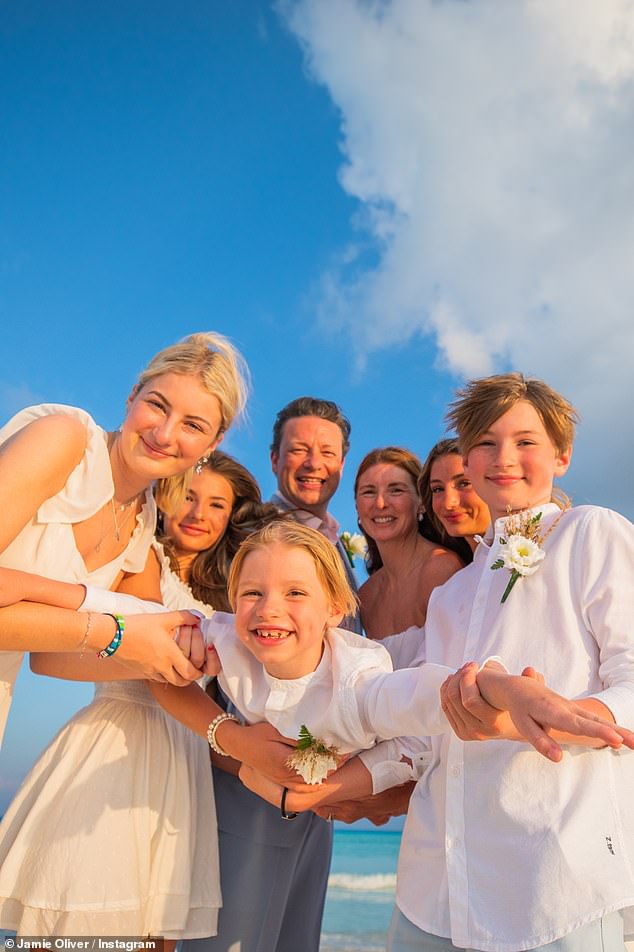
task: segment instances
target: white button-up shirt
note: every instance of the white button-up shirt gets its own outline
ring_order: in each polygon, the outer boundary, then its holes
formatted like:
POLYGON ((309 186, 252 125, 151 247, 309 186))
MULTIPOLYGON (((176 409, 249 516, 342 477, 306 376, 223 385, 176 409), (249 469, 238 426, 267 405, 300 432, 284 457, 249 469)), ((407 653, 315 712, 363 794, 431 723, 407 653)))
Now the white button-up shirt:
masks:
MULTIPOLYGON (((504 741, 465 744, 450 732, 430 738, 433 762, 414 791, 404 831, 398 872, 397 903, 406 917, 426 932, 451 939, 455 946, 500 952, 528 949, 548 943, 609 912, 634 905, 634 752, 569 747, 559 765, 548 761, 526 744, 504 741)), ((535 575, 518 580, 504 605, 499 604, 510 575, 507 569, 490 570, 499 555, 504 519, 495 524, 495 537, 479 545, 473 563, 432 593, 427 614, 424 649, 428 661, 457 667, 466 661, 499 654, 514 674, 529 664, 543 672, 548 686, 567 697, 596 696, 612 711, 618 723, 634 728, 634 527, 616 513, 595 507, 580 507, 567 512, 543 545, 547 555, 535 575)), ((545 529, 560 512, 551 504, 541 507, 545 529)))
MULTIPOLYGON (((446 730, 448 726, 439 706, 439 686, 450 672, 447 668, 433 665, 393 672, 389 653, 378 643, 342 629, 329 629, 325 637, 323 657, 315 671, 296 679, 277 679, 268 674, 261 664, 237 637, 233 615, 218 612, 200 624, 205 640, 216 648, 222 667, 218 679, 225 694, 250 724, 266 720, 287 737, 297 737, 302 723, 328 744, 337 746, 342 754, 372 746, 381 737, 392 737, 410 732, 446 730)), ((393 754, 398 761, 401 754, 400 749, 393 754)))

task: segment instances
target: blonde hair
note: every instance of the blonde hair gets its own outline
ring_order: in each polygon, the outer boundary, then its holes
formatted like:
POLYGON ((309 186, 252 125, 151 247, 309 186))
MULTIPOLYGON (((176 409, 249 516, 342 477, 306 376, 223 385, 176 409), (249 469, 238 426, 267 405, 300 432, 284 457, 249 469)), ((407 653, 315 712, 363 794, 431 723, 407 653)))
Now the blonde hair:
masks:
MULTIPOLYGON (((236 417, 244 412, 250 386, 250 374, 244 358, 227 338, 215 332, 198 332, 186 337, 156 354, 140 374, 134 392, 134 396, 156 377, 170 373, 198 377, 203 388, 217 399, 220 407, 221 423, 217 436, 222 435, 230 426, 236 417)), ((158 480, 156 492, 157 504, 165 512, 172 515, 180 508, 190 484, 193 470, 189 469, 184 473, 158 480)))
POLYGON ((333 608, 345 614, 354 614, 358 607, 357 600, 348 582, 342 562, 336 547, 319 532, 301 524, 289 520, 272 522, 253 533, 242 543, 231 565, 227 586, 229 600, 234 612, 236 607, 239 578, 246 557, 253 551, 270 545, 279 544, 308 551, 313 560, 318 578, 333 608))
POLYGON ((575 434, 575 424, 579 422, 579 414, 573 405, 558 392, 539 379, 527 377, 517 371, 473 380, 457 391, 457 399, 450 404, 445 419, 449 427, 457 431, 460 451, 465 458, 483 433, 487 431, 493 423, 520 401, 525 401, 531 404, 540 418, 546 431, 558 453, 564 453, 572 447, 575 434))

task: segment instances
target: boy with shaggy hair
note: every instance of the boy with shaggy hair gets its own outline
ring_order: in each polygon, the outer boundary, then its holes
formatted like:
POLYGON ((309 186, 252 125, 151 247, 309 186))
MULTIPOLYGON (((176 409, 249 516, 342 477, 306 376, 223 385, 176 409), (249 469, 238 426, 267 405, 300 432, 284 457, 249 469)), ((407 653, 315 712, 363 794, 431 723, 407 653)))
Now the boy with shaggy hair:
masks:
MULTIPOLYGON (((506 952, 546 947, 551 952, 622 952, 627 907, 634 906, 634 815, 630 807, 634 784, 634 751, 571 746, 558 764, 542 758, 525 744, 500 741, 468 745, 452 732, 431 738, 432 764, 412 797, 401 848, 396 908, 387 945, 391 952, 472 949, 506 952)), ((512 673, 533 664, 557 693, 576 699, 585 710, 630 727, 634 724, 634 527, 616 512, 592 506, 570 507, 567 501, 554 502, 553 481, 568 470, 577 415, 570 402, 544 383, 512 372, 469 382, 451 406, 446 420, 456 429, 470 480, 491 511, 492 525, 476 551, 474 561, 431 595, 426 626, 426 661, 458 666, 469 660, 498 654, 512 673)), ((443 707, 454 729, 468 739, 474 713, 482 708, 476 684, 487 674, 472 666, 454 676, 443 692, 443 707)))

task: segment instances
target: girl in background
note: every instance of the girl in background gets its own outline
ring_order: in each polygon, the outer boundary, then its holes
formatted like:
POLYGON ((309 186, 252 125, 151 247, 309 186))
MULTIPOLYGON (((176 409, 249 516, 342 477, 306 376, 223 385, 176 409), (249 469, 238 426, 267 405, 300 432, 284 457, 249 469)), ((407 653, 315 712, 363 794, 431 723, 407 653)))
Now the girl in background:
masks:
POLYGON ((420 474, 418 485, 425 511, 440 542, 457 553, 466 565, 473 561, 473 554, 477 545, 476 537, 485 533, 491 520, 487 504, 478 496, 464 470, 464 463, 455 437, 439 441, 430 451, 420 474))

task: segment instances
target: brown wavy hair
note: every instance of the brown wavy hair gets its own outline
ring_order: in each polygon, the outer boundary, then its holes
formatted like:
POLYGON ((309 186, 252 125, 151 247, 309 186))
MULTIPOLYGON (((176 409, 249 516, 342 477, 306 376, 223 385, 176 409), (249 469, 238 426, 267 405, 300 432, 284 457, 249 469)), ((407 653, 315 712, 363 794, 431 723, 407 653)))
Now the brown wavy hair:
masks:
MULTIPOLYGON (((214 545, 198 554, 191 565, 187 581, 195 598, 220 611, 231 611, 227 590, 227 582, 232 561, 242 541, 253 532, 271 521, 283 518, 272 503, 263 503, 258 483, 250 472, 234 458, 220 451, 215 451, 201 464, 202 468, 225 478, 232 488, 234 499, 229 522, 223 535, 214 545)), ((169 559, 173 570, 179 574, 172 540, 161 531, 158 537, 169 559)))
POLYGON ((458 455, 462 460, 462 455, 456 438, 446 438, 436 443, 430 451, 422 467, 418 482, 418 490, 425 508, 426 518, 439 544, 455 552, 467 565, 473 561, 473 553, 467 541, 463 538, 450 536, 433 510, 433 500, 430 482, 433 463, 440 458, 450 455, 458 455))

